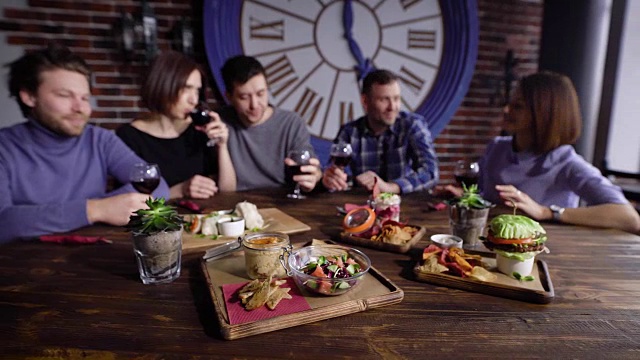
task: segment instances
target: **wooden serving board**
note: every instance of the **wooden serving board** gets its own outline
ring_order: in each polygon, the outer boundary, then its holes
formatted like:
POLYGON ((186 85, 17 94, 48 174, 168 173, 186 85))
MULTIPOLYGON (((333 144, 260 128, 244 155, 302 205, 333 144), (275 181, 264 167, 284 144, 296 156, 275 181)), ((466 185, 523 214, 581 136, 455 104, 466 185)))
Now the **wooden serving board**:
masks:
POLYGON ((417 233, 407 242, 401 245, 372 240, 367 238, 358 237, 346 232, 340 232, 341 240, 346 243, 364 247, 373 248, 379 250, 397 253, 405 253, 410 250, 413 245, 420 241, 426 232, 424 227, 409 224, 409 226, 419 229, 417 233))
POLYGON ((493 282, 487 282, 440 273, 428 273, 419 271, 420 261, 414 268, 414 275, 418 281, 469 291, 534 303, 545 304, 549 303, 554 297, 554 289, 549 274, 547 265, 543 260, 539 259, 535 261, 533 270, 531 275, 535 277, 533 281, 520 281, 501 273, 497 269, 496 264, 495 253, 476 252, 465 249, 465 253, 482 255, 482 261, 490 266, 488 270, 497 275, 497 279, 493 282))
MULTIPOLYGON (((222 285, 246 282, 250 281, 245 272, 244 255, 242 251, 224 258, 207 262, 202 260, 202 267, 211 295, 220 327, 222 336, 227 340, 231 340, 296 326, 340 316, 365 311, 369 309, 395 304, 401 302, 404 296, 403 291, 372 266, 360 284, 350 292, 336 296, 326 296, 311 294, 300 288, 311 309, 258 321, 231 325, 228 316, 222 289, 222 285)), ((286 306, 286 299, 277 306, 286 306)))
MULTIPOLYGON (((310 230, 309 226, 296 219, 276 208, 257 209, 263 218, 265 225, 261 231, 268 232, 281 232, 287 234, 294 234, 304 232, 310 230)), ((215 241, 207 237, 203 237, 185 232, 183 232, 183 239, 182 247, 183 253, 191 253, 200 251, 204 251, 210 248, 228 242, 235 237, 220 236, 215 241)))

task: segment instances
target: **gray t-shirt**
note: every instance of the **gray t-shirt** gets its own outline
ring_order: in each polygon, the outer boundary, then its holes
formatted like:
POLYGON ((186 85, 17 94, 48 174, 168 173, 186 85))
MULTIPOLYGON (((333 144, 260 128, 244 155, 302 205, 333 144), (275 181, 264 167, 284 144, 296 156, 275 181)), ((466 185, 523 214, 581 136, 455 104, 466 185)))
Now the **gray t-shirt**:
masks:
POLYGON ((284 160, 290 150, 308 149, 313 153, 313 149, 310 143, 310 135, 304 122, 300 116, 293 112, 273 107, 274 112, 268 120, 261 124, 246 128, 239 120, 234 107, 228 106, 221 110, 219 114, 229 129, 229 135, 228 146, 230 154, 237 176, 237 190, 241 191, 260 188, 278 187, 286 184, 284 160))

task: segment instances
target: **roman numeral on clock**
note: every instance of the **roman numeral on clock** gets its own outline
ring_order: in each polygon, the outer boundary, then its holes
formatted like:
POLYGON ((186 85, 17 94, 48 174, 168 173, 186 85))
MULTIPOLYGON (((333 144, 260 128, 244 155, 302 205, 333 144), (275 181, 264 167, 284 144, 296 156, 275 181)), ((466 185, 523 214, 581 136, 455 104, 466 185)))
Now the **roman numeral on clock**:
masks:
POLYGON ((256 18, 250 17, 250 39, 277 40, 284 41, 284 20, 265 22, 263 22, 256 18))
POLYGON ((408 46, 411 50, 412 48, 425 49, 435 49, 436 45, 436 31, 429 30, 427 31, 417 30, 413 30, 409 29, 408 34, 408 46))
POLYGON ((305 121, 309 126, 312 126, 316 118, 319 109, 324 99, 324 98, 320 96, 314 91, 309 88, 306 88, 303 94, 295 107, 294 111, 300 115, 305 121))
POLYGON ((284 55, 265 65, 265 75, 270 89, 273 96, 276 97, 296 82, 298 78, 290 61, 285 54, 284 55))
POLYGON ((420 2, 422 1, 420 0, 399 0, 400 5, 402 6, 405 11, 411 7, 415 5, 420 2))
POLYGON ((347 102, 341 101, 339 106, 340 116, 340 126, 341 126, 350 121, 354 119, 354 112, 353 103, 351 102, 347 102))
POLYGON ((416 94, 419 94, 420 90, 423 86, 425 82, 425 79, 421 78, 414 73, 409 70, 404 66, 402 66, 398 75, 399 80, 409 88, 413 92, 416 94))

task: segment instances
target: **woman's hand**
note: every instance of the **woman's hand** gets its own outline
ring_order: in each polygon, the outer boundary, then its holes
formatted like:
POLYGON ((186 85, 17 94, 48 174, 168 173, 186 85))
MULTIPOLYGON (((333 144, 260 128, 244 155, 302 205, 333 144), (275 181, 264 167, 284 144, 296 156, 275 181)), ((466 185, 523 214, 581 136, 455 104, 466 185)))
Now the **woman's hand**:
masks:
POLYGON ((209 111, 209 115, 211 119, 211 121, 205 125, 201 126, 196 126, 196 130, 197 129, 205 133, 209 139, 215 140, 218 146, 222 146, 226 145, 228 141, 229 133, 228 129, 225 123, 221 119, 217 113, 213 111, 209 111))
POLYGON ((504 202, 504 204, 510 207, 515 207, 521 210, 534 219, 540 221, 545 220, 549 220, 553 218, 551 211, 546 207, 539 204, 535 201, 527 194, 519 190, 514 185, 496 185, 495 188, 504 202))
POLYGON ((195 175, 188 180, 181 183, 183 197, 187 197, 197 199, 206 199, 215 195, 218 191, 217 185, 213 179, 200 175, 195 175))

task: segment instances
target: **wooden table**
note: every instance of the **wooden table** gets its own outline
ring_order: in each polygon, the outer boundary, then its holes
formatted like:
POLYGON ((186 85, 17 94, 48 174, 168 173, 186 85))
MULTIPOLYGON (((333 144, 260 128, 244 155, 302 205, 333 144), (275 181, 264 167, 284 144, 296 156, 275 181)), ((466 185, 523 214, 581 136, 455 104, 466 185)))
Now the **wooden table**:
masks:
MULTIPOLYGON (((427 194, 411 194, 402 198, 403 217, 427 228, 427 236, 407 255, 363 249, 371 258, 374 266, 404 290, 404 300, 399 304, 231 341, 221 339, 209 291, 202 277, 198 253, 184 256, 182 276, 169 285, 150 286, 140 283, 128 234, 119 228, 98 226, 82 229, 78 233, 103 235, 113 240, 114 244, 76 245, 58 245, 35 242, 18 242, 0 247, 0 316, 1 320, 0 357, 91 358, 251 358, 255 357, 320 358, 346 357, 367 359, 378 358, 629 358, 640 359, 640 237, 618 231, 546 224, 551 254, 542 255, 548 265, 555 290, 555 299, 549 305, 539 305, 415 282, 411 277, 412 257, 418 255, 432 233, 448 232, 446 212, 429 211, 427 194)), ((284 189, 219 195, 203 205, 218 209, 228 208, 245 199, 262 207, 276 207, 311 226, 311 232, 291 236, 293 242, 305 242, 313 238, 337 240, 341 217, 336 216, 335 206, 347 202, 362 203, 367 199, 364 193, 328 193, 311 195, 305 200, 286 200, 284 189)))

